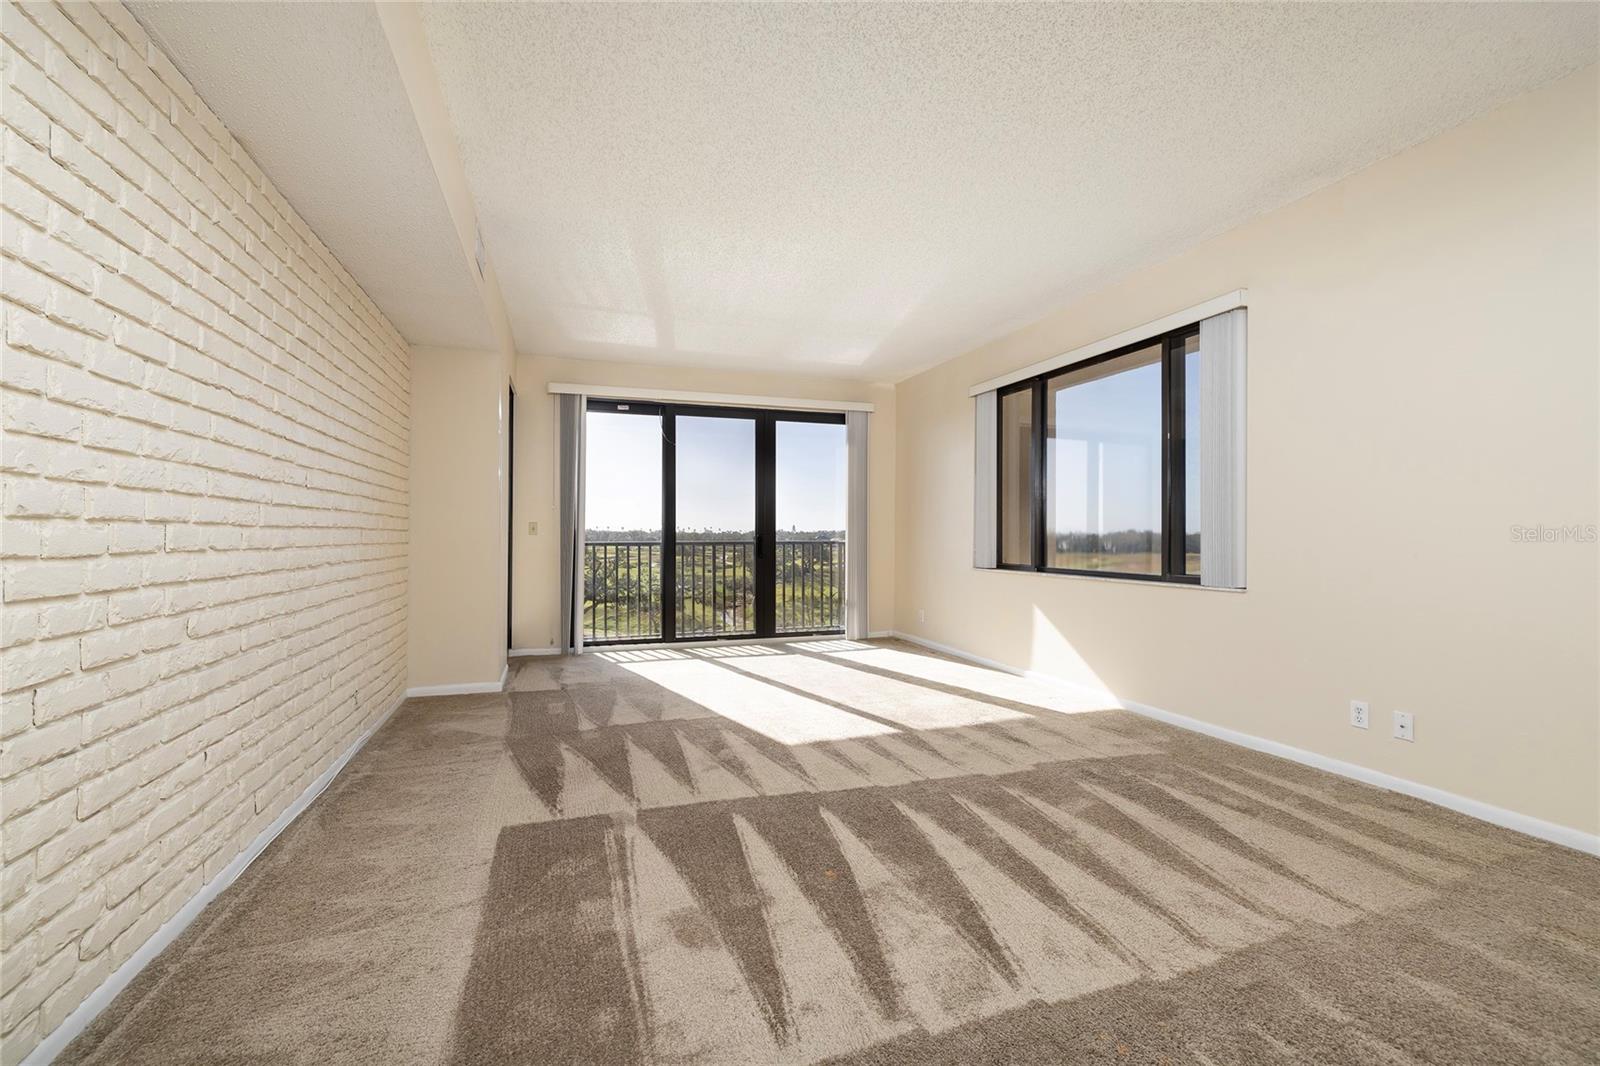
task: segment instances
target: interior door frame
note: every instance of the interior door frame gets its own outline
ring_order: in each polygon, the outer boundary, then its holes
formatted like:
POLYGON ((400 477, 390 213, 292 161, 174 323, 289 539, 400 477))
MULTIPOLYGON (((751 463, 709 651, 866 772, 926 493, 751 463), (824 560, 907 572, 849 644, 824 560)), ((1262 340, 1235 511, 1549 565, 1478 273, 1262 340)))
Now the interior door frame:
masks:
MULTIPOLYGON (((776 520, 777 484, 776 430, 778 422, 845 424, 843 413, 650 402, 590 398, 587 402, 585 414, 591 411, 659 416, 663 442, 661 452, 662 545, 660 606, 661 637, 585 641, 586 645, 731 641, 773 638, 780 635, 776 631, 777 559, 776 520), (755 633, 677 636, 677 623, 677 424, 678 416, 752 419, 755 427, 755 551, 755 570, 752 594, 756 622, 755 633)), ((842 633, 842 627, 782 633, 783 638, 842 633)))
POLYGON ((508 651, 514 648, 513 629, 514 562, 516 539, 515 490, 514 466, 515 460, 515 411, 516 391, 514 385, 508 383, 506 416, 507 438, 506 479, 507 489, 507 539, 506 626, 506 646, 508 651))

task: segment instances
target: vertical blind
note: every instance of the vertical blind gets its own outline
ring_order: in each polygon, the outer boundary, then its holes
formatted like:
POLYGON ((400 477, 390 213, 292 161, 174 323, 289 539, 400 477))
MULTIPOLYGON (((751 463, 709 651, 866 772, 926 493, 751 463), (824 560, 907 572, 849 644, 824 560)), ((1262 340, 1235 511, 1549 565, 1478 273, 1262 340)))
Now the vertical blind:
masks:
POLYGON ((978 568, 996 568, 998 559, 998 453, 998 399, 996 390, 990 390, 975 396, 975 436, 973 565, 978 568))
POLYGON ((844 602, 846 638, 863 640, 868 634, 868 452, 869 414, 862 411, 846 412, 847 461, 848 467, 845 559, 846 583, 844 602))
POLYGON ((581 653, 583 640, 584 570, 584 541, 585 529, 583 489, 586 397, 578 394, 561 394, 559 398, 559 473, 558 477, 560 541, 560 620, 562 649, 581 653))
POLYGON ((1201 584, 1208 587, 1245 588, 1246 334, 1246 309, 1238 308, 1200 321, 1200 387, 1201 584))

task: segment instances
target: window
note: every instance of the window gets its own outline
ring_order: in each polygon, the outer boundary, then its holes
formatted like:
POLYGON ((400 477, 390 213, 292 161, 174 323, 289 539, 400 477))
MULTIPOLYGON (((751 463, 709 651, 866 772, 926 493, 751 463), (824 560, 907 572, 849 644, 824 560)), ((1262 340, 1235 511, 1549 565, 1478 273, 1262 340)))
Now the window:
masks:
POLYGON ((999 563, 1002 567, 1195 583, 1200 575, 1200 502, 1198 445, 1199 414, 1198 396, 1200 359, 1197 327, 1190 327, 1011 386, 1000 394, 998 457, 1000 478, 999 563))

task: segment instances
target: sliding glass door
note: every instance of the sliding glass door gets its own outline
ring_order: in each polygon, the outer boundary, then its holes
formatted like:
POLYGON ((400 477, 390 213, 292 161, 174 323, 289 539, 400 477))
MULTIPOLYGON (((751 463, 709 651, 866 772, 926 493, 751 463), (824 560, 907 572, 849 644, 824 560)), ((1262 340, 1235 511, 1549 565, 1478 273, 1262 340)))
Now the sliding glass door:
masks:
POLYGON ((595 401, 588 404, 586 457, 585 642, 594 644, 732 638, 839 632, 843 629, 844 523, 847 497, 844 423, 841 415, 595 401))
POLYGON ((757 420, 751 416, 675 414, 676 463, 674 491, 675 571, 675 636, 685 639, 758 634, 756 591, 757 547, 757 420))
POLYGON ((662 478, 664 452, 662 411, 657 405, 590 404, 585 427, 585 524, 583 633, 585 642, 659 640, 663 634, 662 588, 665 571, 662 478))
POLYGON ((775 631, 780 634, 801 633, 843 628, 845 521, 848 501, 846 431, 842 421, 810 422, 779 419, 775 427, 775 471, 774 498, 776 526, 775 595, 775 631))

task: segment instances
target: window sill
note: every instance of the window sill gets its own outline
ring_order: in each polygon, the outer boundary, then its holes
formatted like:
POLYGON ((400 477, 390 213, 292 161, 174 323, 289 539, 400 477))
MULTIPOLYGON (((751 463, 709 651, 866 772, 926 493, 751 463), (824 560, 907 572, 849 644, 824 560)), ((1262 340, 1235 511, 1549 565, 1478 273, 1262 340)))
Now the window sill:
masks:
POLYGON ((991 568, 972 567, 981 572, 989 572, 1022 576, 1033 576, 1150 588, 1181 589, 1230 594, 1243 594, 1249 589, 1205 586, 1197 582, 1187 582, 1171 581, 1157 578, 1044 570, 1016 567, 999 566, 991 568))

